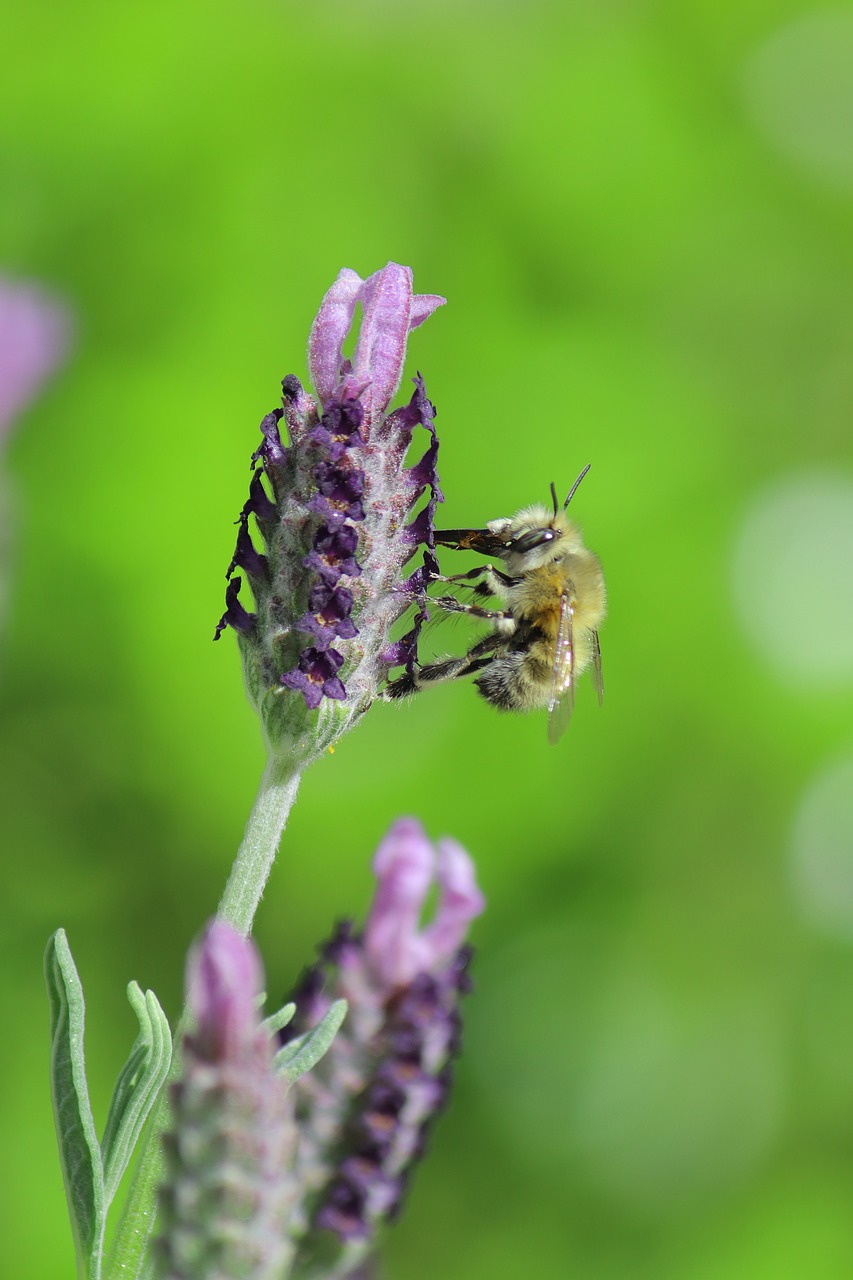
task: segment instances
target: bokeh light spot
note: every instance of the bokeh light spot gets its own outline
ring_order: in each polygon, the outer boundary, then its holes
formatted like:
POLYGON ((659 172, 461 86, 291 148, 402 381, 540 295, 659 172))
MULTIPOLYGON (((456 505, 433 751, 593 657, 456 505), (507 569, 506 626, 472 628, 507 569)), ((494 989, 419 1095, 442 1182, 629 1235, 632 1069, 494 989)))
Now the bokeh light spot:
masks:
POLYGON ((813 925, 830 934, 853 941, 853 757, 849 757, 822 772, 807 791, 801 802, 794 822, 791 853, 791 869, 796 899, 813 925))
POLYGON ((736 998, 694 989, 686 999, 669 978, 648 968, 637 950, 615 956, 613 938, 564 928, 559 935, 543 928, 517 936, 490 973, 480 966, 474 1037, 484 1036, 472 1066, 480 1072, 480 1092, 517 1157, 565 1182, 576 1180, 593 1194, 651 1220, 676 1216, 735 1185, 764 1161, 778 1133, 786 1095, 777 1035, 762 993, 745 989, 736 998), (501 1009, 488 1009, 489 995, 501 1009))
POLYGON ((756 124, 779 151, 807 176, 853 192, 853 11, 847 7, 814 12, 777 30, 752 57, 745 71, 746 100, 756 124))
POLYGON ((735 603, 744 628, 760 653, 784 680, 804 685, 835 685, 853 680, 853 590, 850 583, 853 546, 853 483, 837 473, 797 475, 778 482, 755 499, 737 536, 734 570, 735 603))

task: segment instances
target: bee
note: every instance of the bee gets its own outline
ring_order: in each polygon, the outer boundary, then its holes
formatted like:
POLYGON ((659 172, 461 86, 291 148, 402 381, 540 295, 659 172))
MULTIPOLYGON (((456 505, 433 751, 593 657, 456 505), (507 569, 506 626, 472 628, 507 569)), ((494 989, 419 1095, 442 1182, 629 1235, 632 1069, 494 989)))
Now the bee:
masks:
POLYGON ((549 712, 549 740, 555 743, 566 729, 572 713, 578 677, 589 667, 599 703, 604 695, 598 629, 606 610, 606 593, 600 559, 585 547, 579 530, 565 513, 590 465, 586 465, 560 507, 554 483, 551 487, 552 509, 538 504, 521 509, 514 517, 493 520, 483 529, 455 529, 435 532, 435 543, 461 550, 472 550, 503 562, 505 571, 489 563, 450 577, 435 575, 433 581, 472 586, 475 597, 496 599, 502 606, 499 610, 461 602, 453 596, 429 597, 429 602, 447 613, 462 613, 491 623, 491 630, 460 657, 444 659, 415 667, 387 685, 385 697, 394 699, 413 694, 424 687, 476 673, 475 685, 479 693, 497 709, 525 711, 547 707, 549 712))

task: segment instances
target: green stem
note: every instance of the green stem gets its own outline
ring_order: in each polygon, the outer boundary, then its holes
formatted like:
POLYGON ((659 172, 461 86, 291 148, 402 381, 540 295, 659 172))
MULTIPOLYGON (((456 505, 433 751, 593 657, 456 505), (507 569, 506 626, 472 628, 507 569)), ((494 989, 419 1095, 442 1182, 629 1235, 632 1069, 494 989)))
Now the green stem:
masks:
MULTIPOLYGON (((245 936, 249 933, 278 849, 280 840, 299 787, 302 764, 291 759, 270 757, 263 775, 256 800, 218 908, 218 916, 230 923, 245 936)), ((150 1273, 149 1247, 156 1223, 157 1195, 164 1171, 160 1140, 170 1121, 168 1084, 180 1074, 180 1044, 187 1020, 185 1010, 174 1036, 175 1049, 170 1073, 139 1144, 133 1177, 117 1226, 105 1274, 106 1280, 136 1280, 150 1273)))
POLYGON ((245 936, 249 933, 278 849, 279 843, 298 790, 303 764, 290 759, 271 756, 267 763, 256 800, 218 908, 217 914, 245 936))

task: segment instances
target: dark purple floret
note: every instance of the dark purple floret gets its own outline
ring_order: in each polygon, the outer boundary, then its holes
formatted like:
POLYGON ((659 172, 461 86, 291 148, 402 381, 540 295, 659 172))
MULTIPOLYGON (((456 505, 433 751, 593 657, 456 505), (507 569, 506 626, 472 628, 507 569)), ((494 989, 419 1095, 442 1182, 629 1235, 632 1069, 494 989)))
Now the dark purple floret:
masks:
POLYGON ((324 460, 314 468, 314 476, 319 493, 307 503, 308 509, 334 521, 337 526, 346 519, 360 521, 364 519, 364 506, 362 500, 365 489, 365 473, 358 468, 344 469, 324 460))
POLYGON ((282 676, 281 683, 288 688, 302 692, 308 709, 315 709, 320 703, 323 696, 342 701, 346 696, 346 690, 336 674, 344 660, 343 655, 333 648, 321 651, 314 647, 309 647, 301 652, 297 669, 282 676))
POLYGON ((298 628, 315 636, 315 646, 320 649, 327 648, 336 638, 349 639, 359 634, 350 616, 353 605, 352 591, 340 586, 331 587, 325 584, 319 584, 312 589, 309 599, 309 611, 299 621, 298 628))
POLYGON ((361 574, 361 568, 354 556, 358 543, 357 529, 352 524, 343 524, 336 529, 331 529, 321 525, 314 537, 313 550, 303 561, 305 567, 316 572, 324 583, 333 586, 343 576, 356 577, 361 574))
POLYGON ((380 1076, 369 1088, 366 1100, 366 1110, 375 1113, 396 1119, 404 1107, 406 1099, 405 1091, 399 1084, 388 1079, 386 1071, 384 1078, 380 1076))
POLYGON ((313 588, 309 597, 309 609, 319 617, 324 623, 328 624, 348 617, 351 612, 353 604, 353 594, 347 588, 340 586, 330 587, 324 584, 319 584, 313 588))
POLYGON ((238 631, 248 634, 254 632, 257 620, 257 615, 250 613, 243 607, 238 598, 242 580, 238 578, 231 578, 228 582, 225 596, 226 610, 217 625, 213 639, 218 640, 225 628, 229 626, 238 631))
POLYGON ((226 573, 226 577, 230 578, 236 568, 241 568, 254 577, 268 578, 268 562, 266 557, 256 550, 246 523, 243 522, 239 531, 234 555, 226 573))
POLYGON ((300 405, 300 401, 304 399, 305 393, 300 379, 295 375, 291 374, 284 377, 281 382, 282 396, 285 401, 292 404, 300 405))
POLYGON ((348 1179, 338 1178, 329 1189, 328 1198, 317 1216, 316 1224, 319 1228, 332 1230, 341 1240, 348 1242, 368 1239, 371 1234, 371 1229, 365 1220, 364 1211, 366 1195, 364 1188, 358 1186, 348 1179))
POLYGON ((364 415, 363 407, 358 399, 348 399, 339 403, 332 403, 322 417, 319 426, 309 433, 309 438, 321 447, 326 457, 333 462, 338 461, 344 454, 346 450, 364 444, 361 432, 364 415))
POLYGON ((417 598, 426 595, 427 588, 439 573, 439 565, 434 551, 428 548, 424 550, 422 565, 409 576, 401 585, 402 590, 417 598))
POLYGON ((434 493, 429 502, 405 528, 401 534, 401 540, 415 551, 419 545, 427 541, 431 536, 433 530, 435 506, 437 500, 434 493))
POLYGON ((437 503, 443 500, 443 494, 438 485, 438 478, 436 468, 438 452, 438 439, 434 436, 432 441, 419 461, 407 470, 407 480, 411 489, 413 503, 418 499, 429 485, 432 489, 432 495, 437 503))
POLYGON ((296 1004, 296 1016, 279 1033, 279 1041, 283 1046, 304 1032, 308 1024, 307 1018, 319 1022, 323 1012, 315 1017, 315 1007, 323 995, 327 982, 326 972, 319 965, 313 965, 303 970, 289 995, 288 999, 296 1004))
POLYGON ((412 380, 415 386, 415 390, 408 404, 395 410, 386 417, 379 434, 381 438, 403 432, 408 432, 407 445, 415 427, 419 425, 429 427, 436 413, 435 407, 426 395, 425 386, 422 375, 418 372, 412 380))
MULTIPOLYGON (((413 626, 404 635, 383 650, 382 658, 389 668, 400 665, 405 667, 408 674, 413 675, 417 659, 419 636, 424 624, 431 618, 429 612, 424 603, 419 603, 413 619, 413 626)), ((418 570, 403 586, 404 591, 407 587, 423 570, 418 570)), ((419 586, 410 592, 417 598, 423 588, 419 586)))
POLYGON ((278 425, 283 415, 283 409, 276 409, 265 415, 261 422, 260 429, 264 438, 253 454, 251 460, 252 465, 262 458, 271 465, 280 466, 285 462, 286 450, 282 444, 278 425))
POLYGON ((277 509, 275 504, 268 495, 263 484, 263 472, 259 470, 254 472, 250 483, 249 496, 240 513, 239 521, 244 522, 253 514, 259 522, 271 522, 276 519, 277 509))

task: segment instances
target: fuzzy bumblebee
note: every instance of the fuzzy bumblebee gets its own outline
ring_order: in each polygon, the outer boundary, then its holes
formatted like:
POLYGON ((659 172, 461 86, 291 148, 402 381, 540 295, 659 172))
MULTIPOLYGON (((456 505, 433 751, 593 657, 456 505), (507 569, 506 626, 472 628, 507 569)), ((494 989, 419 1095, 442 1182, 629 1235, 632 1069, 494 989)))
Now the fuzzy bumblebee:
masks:
POLYGON ((472 587, 475 597, 497 600, 499 609, 461 602, 454 596, 430 597, 430 603, 447 612, 460 613, 491 622, 491 630, 462 656, 411 667, 405 675, 388 683, 385 696, 393 699, 413 694, 424 687, 476 673, 475 685, 481 695, 498 709, 524 711, 549 708, 549 739, 554 743, 565 730, 571 717, 578 677, 589 668, 599 700, 604 696, 598 630, 606 611, 606 590, 599 558, 585 547, 579 530, 565 512, 588 468, 581 473, 561 507, 552 483, 552 510, 539 504, 524 508, 513 517, 493 520, 485 528, 435 531, 434 542, 460 550, 471 550, 502 561, 505 571, 489 563, 461 574, 434 577, 434 581, 472 587))

